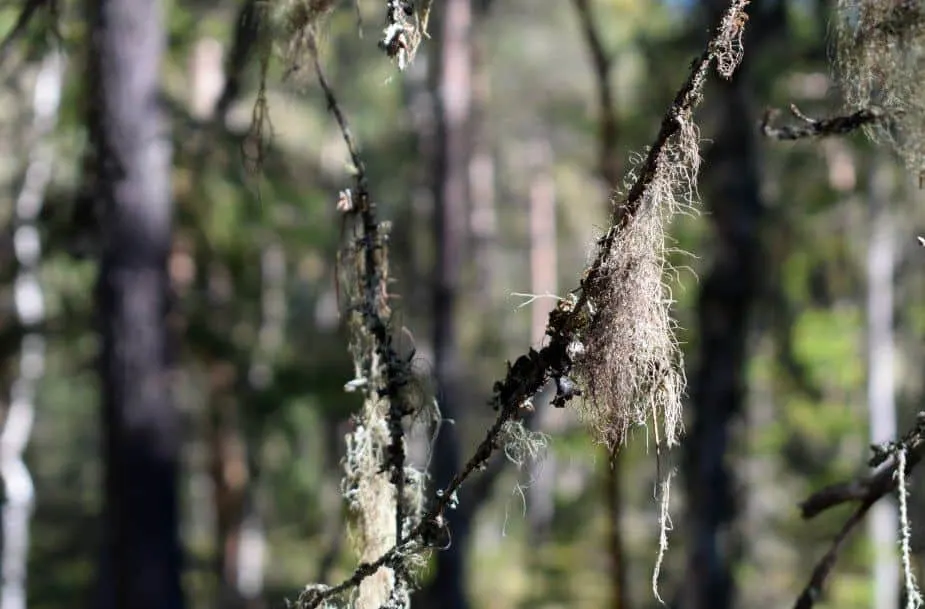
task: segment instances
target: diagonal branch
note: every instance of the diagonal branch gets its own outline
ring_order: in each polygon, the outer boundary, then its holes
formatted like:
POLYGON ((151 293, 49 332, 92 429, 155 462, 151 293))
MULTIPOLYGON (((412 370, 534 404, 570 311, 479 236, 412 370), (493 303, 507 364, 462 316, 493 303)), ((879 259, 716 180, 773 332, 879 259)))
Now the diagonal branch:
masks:
MULTIPOLYGON (((502 431, 507 423, 520 419, 524 405, 550 380, 555 380, 557 391, 553 404, 561 408, 575 395, 574 384, 567 376, 572 366, 569 348, 579 332, 589 325, 594 313, 588 306, 588 294, 584 287, 592 285, 601 278, 603 264, 610 255, 618 233, 632 222, 661 166, 672 139, 680 131, 682 117, 688 116, 700 103, 705 82, 711 67, 716 61, 723 76, 729 77, 732 69, 725 63, 730 52, 729 41, 738 37, 744 25, 747 0, 733 0, 700 57, 692 63, 691 71, 666 113, 653 143, 626 198, 613 204, 611 229, 598 242, 599 249, 595 260, 583 275, 577 297, 562 300, 550 314, 546 333, 551 339, 539 352, 533 349, 510 364, 504 379, 495 383, 491 404, 500 412, 471 457, 445 488, 438 491, 434 503, 416 526, 373 563, 363 563, 351 577, 335 587, 312 588, 299 602, 302 609, 313 609, 328 599, 356 586, 382 566, 399 566, 403 556, 414 550, 434 545, 437 540, 446 538, 444 511, 456 500, 459 488, 474 473, 485 469, 490 458, 501 445, 502 431)), ((346 122, 320 70, 319 80, 357 168, 357 182, 364 224, 375 231, 375 220, 369 202, 364 169, 346 122)))
POLYGON ((246 65, 258 45, 261 25, 257 0, 244 0, 239 12, 230 55, 226 67, 226 81, 215 108, 215 116, 220 123, 224 123, 225 118, 230 108, 240 95, 241 82, 246 65))
POLYGON ((898 467, 903 453, 904 469, 903 476, 908 476, 921 460, 925 451, 925 412, 920 412, 912 429, 896 442, 871 446, 874 454, 869 463, 874 469, 869 475, 854 481, 830 486, 819 490, 800 504, 803 519, 809 519, 829 509, 847 502, 856 502, 860 503, 834 539, 830 548, 817 564, 809 581, 795 603, 794 609, 811 609, 820 598, 825 584, 834 567, 839 553, 851 531, 862 521, 872 506, 883 497, 896 490, 899 484, 898 467))
POLYGON ((830 548, 817 564, 812 573, 810 580, 797 599, 793 609, 811 609, 821 597, 824 585, 836 562, 839 552, 852 531, 860 524, 875 501, 865 500, 850 516, 834 539, 830 548))

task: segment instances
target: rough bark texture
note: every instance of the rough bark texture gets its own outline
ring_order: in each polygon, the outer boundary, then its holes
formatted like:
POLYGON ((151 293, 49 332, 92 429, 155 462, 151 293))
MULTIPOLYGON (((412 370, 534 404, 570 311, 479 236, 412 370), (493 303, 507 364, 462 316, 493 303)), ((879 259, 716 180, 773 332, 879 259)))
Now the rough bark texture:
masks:
POLYGON ((177 476, 179 443, 178 415, 169 393, 166 317, 169 287, 166 261, 170 244, 171 218, 170 171, 171 151, 159 103, 159 76, 165 41, 159 3, 154 0, 91 0, 89 4, 90 28, 90 135, 98 165, 96 197, 102 206, 102 252, 97 294, 102 346, 100 367, 103 408, 106 533, 101 598, 104 607, 143 609, 175 609, 183 606, 180 578, 180 548, 178 536, 177 476))

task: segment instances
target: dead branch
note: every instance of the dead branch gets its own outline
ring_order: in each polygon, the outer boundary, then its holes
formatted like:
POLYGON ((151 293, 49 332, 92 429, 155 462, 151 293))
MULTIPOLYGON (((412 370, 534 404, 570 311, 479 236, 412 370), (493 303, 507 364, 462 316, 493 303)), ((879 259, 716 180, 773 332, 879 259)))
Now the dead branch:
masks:
POLYGON ((876 501, 865 501, 850 516, 834 539, 830 548, 817 564, 812 573, 810 580, 799 596, 793 609, 811 609, 817 601, 821 598, 824 585, 837 560, 838 554, 850 534, 863 518, 876 501))
MULTIPOLYGON (((329 598, 355 586, 382 566, 397 565, 401 558, 416 547, 428 547, 446 535, 444 512, 456 499, 459 488, 475 472, 485 469, 490 458, 501 445, 502 430, 507 423, 520 419, 524 405, 550 380, 556 380, 557 394, 552 404, 561 408, 576 395, 574 383, 567 376, 573 364, 567 350, 579 332, 590 324, 594 312, 588 307, 588 292, 583 287, 593 285, 600 279, 604 262, 609 257, 618 233, 632 221, 660 167, 671 139, 681 128, 680 117, 689 115, 700 103, 704 84, 712 65, 730 51, 722 45, 743 27, 748 0, 733 0, 700 57, 692 63, 691 71, 663 119, 660 128, 635 181, 625 199, 614 202, 612 217, 613 226, 598 243, 599 251, 594 261, 584 274, 576 297, 562 300, 550 314, 546 332, 551 341, 539 351, 533 349, 510 364, 504 379, 495 383, 492 404, 500 413, 471 457, 446 488, 437 491, 434 503, 416 526, 394 546, 373 563, 361 565, 353 575, 336 587, 313 590, 299 605, 306 609, 313 609, 329 598)), ((360 205, 371 211, 364 212, 364 224, 374 231, 375 220, 371 210, 363 167, 348 127, 330 88, 318 69, 318 77, 330 107, 340 127, 357 170, 357 183, 360 205)), ((721 65, 720 72, 727 78, 731 71, 721 65)), ((315 57, 316 69, 320 68, 315 57)))
POLYGON ((793 609, 811 609, 820 598, 825 584, 835 565, 838 555, 850 533, 864 518, 872 506, 883 497, 896 490, 899 482, 897 471, 901 453, 905 454, 904 475, 908 476, 921 459, 925 450, 925 412, 920 412, 912 429, 898 441, 872 446, 873 455, 868 464, 875 469, 869 475, 854 481, 834 485, 821 489, 800 504, 803 519, 809 519, 833 507, 851 501, 857 501, 861 503, 844 524, 834 539, 830 548, 818 562, 809 581, 797 599, 793 609))
MULTIPOLYGON (((898 461, 895 452, 891 447, 873 446, 874 456, 869 464, 875 469, 867 475, 859 479, 826 487, 814 493, 799 505, 804 519, 810 519, 824 511, 847 502, 877 500, 896 489, 897 483, 895 475, 898 461)), ((906 474, 910 473, 925 454, 925 412, 920 412, 917 416, 916 425, 896 445, 906 450, 906 474)))
POLYGON ((353 332, 351 348, 365 367, 363 383, 368 400, 385 399, 388 404, 387 422, 389 439, 384 466, 389 474, 389 482, 395 489, 395 545, 374 562, 361 564, 351 578, 334 588, 314 587, 300 599, 300 607, 315 607, 326 599, 359 585, 383 566, 392 568, 396 579, 390 594, 398 593, 400 579, 406 580, 406 566, 401 563, 407 544, 402 542, 406 515, 405 487, 406 483, 403 417, 413 414, 412 408, 403 397, 401 388, 409 382, 410 361, 399 356, 388 327, 390 312, 387 289, 388 278, 387 235, 376 214, 376 205, 369 191, 366 169, 348 122, 326 77, 319 60, 314 36, 310 33, 307 42, 318 82, 324 94, 328 108, 337 123, 352 162, 355 180, 355 192, 343 191, 337 208, 347 217, 356 217, 359 235, 354 244, 359 259, 355 270, 358 295, 349 305, 351 310, 359 313, 360 323, 371 340, 365 342, 360 332, 353 332))
POLYGON ((885 114, 881 109, 873 107, 860 110, 849 115, 839 116, 823 119, 812 119, 802 113, 795 104, 790 104, 790 113, 803 124, 796 126, 787 126, 775 127, 771 126, 771 121, 781 113, 776 109, 769 109, 765 112, 761 125, 761 132, 767 137, 779 140, 796 140, 817 137, 844 135, 885 119, 885 114))

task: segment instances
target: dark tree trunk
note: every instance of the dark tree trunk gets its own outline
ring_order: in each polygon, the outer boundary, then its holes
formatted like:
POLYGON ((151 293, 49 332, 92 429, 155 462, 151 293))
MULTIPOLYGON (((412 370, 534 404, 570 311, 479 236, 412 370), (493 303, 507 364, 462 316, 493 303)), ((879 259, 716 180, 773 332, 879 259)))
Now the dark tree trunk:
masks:
MULTIPOLYGON (((498 219, 495 182, 496 171, 490 120, 491 84, 491 65, 487 47, 490 41, 486 35, 474 35, 471 43, 472 101, 469 122, 469 131, 471 139, 468 179, 470 204, 469 238, 475 270, 474 302, 484 314, 493 312, 495 306, 498 254, 498 219)), ((484 332, 496 335, 497 329, 487 323, 484 332)), ((476 14, 473 19, 477 23, 486 18, 484 14, 476 14)))
MULTIPOLYGON (((736 529, 742 502, 729 460, 731 426, 742 419, 746 395, 747 343, 751 321, 766 286, 767 258, 762 227, 766 213, 760 190, 757 116, 748 92, 761 91, 766 85, 749 77, 749 58, 758 56, 767 42, 787 36, 786 2, 770 0, 751 7, 745 43, 745 59, 731 81, 715 79, 715 90, 710 93, 716 118, 713 143, 704 157, 704 198, 714 230, 713 261, 703 281, 698 304, 698 358, 691 380, 692 424, 685 444, 687 456, 685 464, 692 536, 686 590, 681 606, 694 609, 728 609, 736 604, 733 570, 742 552, 742 540, 736 529)), ((728 5, 724 0, 704 0, 705 16, 710 24, 716 24, 728 5)))
MULTIPOLYGON (((689 609, 730 609, 735 603, 732 571, 742 547, 734 526, 739 509, 733 472, 729 465, 730 427, 742 414, 745 395, 746 347, 751 316, 759 290, 764 255, 760 229, 764 208, 761 200, 757 158, 755 118, 746 96, 747 68, 742 65, 731 82, 720 81, 713 96, 717 114, 722 114, 705 159, 705 202, 714 230, 713 262, 703 281, 698 304, 699 351, 691 389, 693 420, 685 446, 692 540, 686 593, 682 605, 689 609)), ((726 3, 707 0, 709 22, 713 24, 726 3)))
POLYGON ((89 64, 90 100, 89 130, 98 165, 96 196, 102 206, 102 252, 97 294, 102 343, 100 369, 102 385, 105 477, 105 518, 104 563, 101 583, 102 605, 119 609, 174 609, 184 606, 180 582, 181 556, 178 534, 177 476, 179 444, 178 414, 171 399, 168 366, 166 318, 169 288, 166 263, 171 237, 170 145, 159 103, 159 73, 166 40, 160 13, 161 3, 154 0, 90 0, 89 5, 91 51, 89 64))
POLYGON ((725 97, 728 120, 718 134, 707 165, 712 170, 714 188, 710 190, 708 208, 714 223, 718 250, 712 266, 703 283, 699 299, 699 364, 693 379, 692 398, 694 412, 692 429, 686 442, 689 494, 694 527, 689 575, 693 591, 689 606, 699 609, 725 609, 733 606, 733 586, 731 570, 739 550, 731 529, 738 509, 734 491, 733 475, 728 465, 729 427, 743 411, 746 345, 750 315, 757 289, 756 282, 761 263, 761 247, 757 232, 761 212, 752 136, 749 131, 753 123, 737 86, 733 85, 725 97))
MULTIPOLYGON (((434 316, 433 337, 435 373, 442 414, 445 419, 458 419, 461 375, 457 334, 456 309, 461 274, 464 261, 463 248, 467 230, 468 173, 470 146, 467 132, 471 110, 471 0, 446 0, 436 18, 441 34, 437 65, 436 152, 434 174, 434 229, 437 257, 433 282, 433 306, 434 316)), ((444 609, 467 609, 465 564, 472 510, 462 501, 459 509, 449 510, 446 516, 454 541, 448 549, 437 554, 436 574, 427 594, 432 606, 444 609)), ((437 488, 445 487, 460 465, 459 439, 455 425, 443 425, 434 458, 434 481, 437 488)))

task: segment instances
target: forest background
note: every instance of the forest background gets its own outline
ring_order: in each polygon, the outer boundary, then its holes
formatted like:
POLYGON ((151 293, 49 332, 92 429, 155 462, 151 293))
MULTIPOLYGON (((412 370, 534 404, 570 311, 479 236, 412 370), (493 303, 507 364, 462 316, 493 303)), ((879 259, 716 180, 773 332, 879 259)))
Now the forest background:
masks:
MULTIPOLYGON (((764 139, 758 125, 765 108, 795 104, 810 117, 837 114, 842 104, 829 65, 832 6, 824 0, 762 0, 750 7, 745 63, 731 82, 710 82, 698 116, 703 139, 702 213, 683 218, 671 227, 674 307, 691 385, 685 411, 686 437, 671 459, 680 474, 671 498, 672 530, 659 590, 671 607, 768 607, 792 604, 846 516, 843 509, 802 521, 797 505, 814 490, 865 471, 871 437, 880 442, 905 430, 921 405, 925 288, 918 235, 925 231, 920 178, 860 135, 794 143, 764 139)), ((341 4, 322 22, 319 57, 355 132, 382 218, 390 220, 396 320, 425 394, 439 386, 434 358, 452 361, 453 393, 436 392, 446 423, 435 443, 418 437, 411 451, 437 468, 469 455, 495 416, 487 400, 507 361, 540 343, 554 298, 573 288, 607 222, 610 192, 649 143, 724 3, 711 0, 437 0, 431 30, 410 67, 401 73, 377 47, 384 2, 341 4), (433 99, 450 90, 458 120, 441 124, 433 99), (450 138, 459 144, 448 158, 438 153, 450 138)), ((250 2, 162 2, 168 44, 161 79, 172 139, 173 226, 169 268, 174 305, 168 320, 174 339, 171 391, 181 417, 180 530, 184 553, 182 580, 188 607, 279 607, 311 581, 335 582, 352 573, 356 560, 347 539, 340 485, 345 434, 361 400, 344 389, 354 374, 339 313, 336 254, 343 232, 337 196, 352 183, 349 158, 310 63, 273 62, 262 91, 259 60, 240 61, 239 23, 250 2), (263 99, 270 122, 254 114, 263 99)), ((15 396, 33 334, 46 340, 32 404, 35 418, 25 457, 34 485, 27 596, 35 608, 90 603, 96 594, 101 540, 105 531, 97 302, 92 297, 97 271, 97 220, 86 202, 87 107, 93 103, 84 73, 86 25, 80 3, 48 3, 20 30, 21 2, 0 7, 0 32, 17 32, 2 46, 0 222, 9 227, 0 239, 0 395, 15 396), (54 168, 41 193, 39 279, 44 306, 40 324, 25 324, 14 295, 24 270, 14 243, 26 178, 40 146, 54 168), (60 107, 51 127, 36 119, 35 94, 54 48, 64 51, 60 107)), ((650 582, 659 536, 656 463, 640 430, 615 462, 590 440, 572 409, 553 409, 547 396, 536 401, 531 428, 549 435, 546 452, 515 467, 500 457, 464 490, 450 550, 435 553, 414 603, 427 607, 656 607, 650 582)), ((862 529, 843 552, 822 606, 888 608, 875 598, 877 554, 862 529)), ((910 501, 913 555, 924 547, 918 520, 925 497, 913 478, 910 501)))

